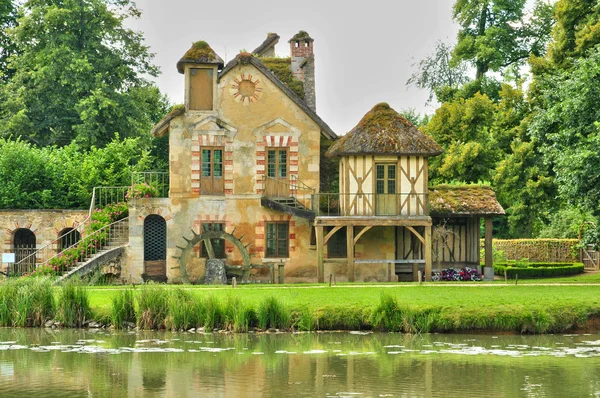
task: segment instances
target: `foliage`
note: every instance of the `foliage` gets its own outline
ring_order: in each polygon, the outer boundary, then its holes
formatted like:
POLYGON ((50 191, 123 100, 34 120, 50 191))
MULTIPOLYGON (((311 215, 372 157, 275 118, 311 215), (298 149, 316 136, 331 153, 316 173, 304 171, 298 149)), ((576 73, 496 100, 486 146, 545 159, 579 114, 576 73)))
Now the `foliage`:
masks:
POLYGON ((476 69, 476 80, 481 79, 489 70, 500 71, 509 66, 522 63, 532 55, 541 56, 545 51, 553 21, 553 6, 545 1, 537 1, 531 14, 526 14, 526 0, 456 0, 453 9, 453 18, 460 26, 457 43, 454 49, 452 62, 456 65, 463 61, 471 62, 476 69))
POLYGON ((509 264, 494 264, 494 271, 496 275, 504 275, 505 271, 508 279, 521 278, 545 278, 549 277, 573 275, 584 273, 584 265, 581 263, 534 263, 514 264, 514 265, 509 264))
POLYGON ((265 66, 274 73, 276 77, 292 90, 300 99, 304 99, 304 83, 301 81, 294 78, 291 71, 291 58, 287 57, 262 57, 260 59, 265 66))
POLYGON ((62 286, 58 300, 58 308, 56 316, 58 321, 62 323, 64 327, 71 327, 78 328, 83 326, 87 320, 91 318, 90 302, 89 301, 88 290, 82 285, 76 281, 71 281, 62 286))
POLYGON ((112 298, 111 321, 114 328, 123 329, 126 322, 136 323, 136 316, 134 302, 134 298, 132 290, 128 289, 119 291, 119 293, 112 298))
POLYGON ((600 141, 600 109, 597 105, 600 101, 600 45, 588 57, 575 61, 573 68, 554 75, 543 75, 538 78, 537 84, 541 94, 541 102, 544 106, 537 109, 536 116, 530 128, 532 136, 540 142, 541 151, 554 172, 560 195, 569 205, 579 207, 596 217, 600 216, 600 205, 597 199, 600 194, 600 155, 598 148, 600 141))
MULTIPOLYGON (((420 89, 429 90, 428 104, 437 96, 440 101, 440 96, 437 92, 441 90, 455 89, 468 82, 467 69, 465 63, 457 63, 457 65, 450 65, 450 61, 452 54, 452 46, 438 40, 434 53, 424 58, 417 64, 413 64, 417 69, 411 76, 406 83, 408 85, 413 85, 420 89)), ((418 123, 412 123, 418 126, 418 123)))
POLYGON ((50 259, 47 267, 43 269, 49 273, 51 272, 55 275, 61 274, 98 251, 107 241, 109 237, 109 230, 102 230, 111 224, 127 217, 129 213, 127 203, 116 203, 107 205, 101 209, 97 209, 92 213, 90 225, 87 225, 83 233, 84 238, 77 243, 76 246, 65 249, 58 255, 50 259))
POLYGON ((140 291, 137 297, 138 312, 136 317, 138 326, 143 329, 164 329, 166 325, 165 323, 169 310, 169 290, 160 287, 160 286, 152 284, 146 284, 140 291))
POLYGON ((129 187, 125 197, 128 201, 132 199, 148 198, 157 197, 159 193, 157 188, 146 183, 138 183, 140 184, 135 184, 129 187))
POLYGON ((8 78, 13 75, 13 71, 9 64, 9 60, 16 52, 16 47, 14 43, 7 33, 7 30, 14 27, 18 16, 17 9, 17 3, 13 0, 0 0, 0 82, 5 83, 8 78))
POLYGON ((290 324, 290 319, 288 309, 276 298, 274 296, 265 298, 263 302, 259 306, 257 311, 258 325, 261 329, 265 330, 271 328, 287 329, 290 324))
MULTIPOLYGON (((555 262, 569 262, 576 261, 577 257, 577 253, 573 250, 578 243, 577 239, 493 239, 493 246, 494 249, 502 252, 505 259, 514 261, 515 260, 527 259, 532 261, 555 262)), ((483 245, 483 240, 480 241, 481 245, 483 245)))
POLYGON ((140 149, 139 139, 121 139, 117 137, 104 148, 94 148, 85 152, 75 143, 62 148, 54 147, 38 148, 19 139, 13 141, 0 138, 0 181, 0 208, 18 209, 25 208, 49 209, 64 208, 88 208, 93 188, 97 186, 121 186, 131 184, 131 172, 151 169, 153 161, 148 152, 140 149))
POLYGON ((55 305, 51 282, 46 278, 20 278, 6 281, 0 285, 0 326, 35 327, 41 327, 54 313, 55 305))
POLYGON ((105 147, 116 133, 123 137, 140 137, 140 146, 147 147, 150 142, 149 130, 166 112, 166 100, 156 87, 143 76, 156 76, 159 70, 151 64, 152 55, 144 44, 141 34, 125 27, 123 22, 128 18, 137 18, 141 13, 130 0, 91 0, 83 2, 76 0, 27 0, 22 6, 16 28, 9 30, 9 36, 17 50, 10 63, 15 72, 3 88, 1 94, 5 98, 0 109, 0 128, 6 136, 20 137, 41 146, 54 145, 64 146, 74 141, 88 150, 93 146, 105 147))

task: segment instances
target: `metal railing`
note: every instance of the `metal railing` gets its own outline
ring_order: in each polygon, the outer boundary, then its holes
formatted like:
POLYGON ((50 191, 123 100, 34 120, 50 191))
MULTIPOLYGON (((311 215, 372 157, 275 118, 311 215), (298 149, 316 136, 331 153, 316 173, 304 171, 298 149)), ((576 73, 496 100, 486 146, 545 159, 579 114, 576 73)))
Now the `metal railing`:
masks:
POLYGON ((140 184, 145 183, 157 189, 158 193, 158 197, 163 198, 167 198, 169 194, 170 183, 169 178, 169 172, 132 172, 132 181, 131 185, 140 184))
POLYGON ((386 194, 362 193, 321 193, 312 195, 312 210, 319 216, 425 216, 429 215, 428 194, 422 193, 408 193, 386 194))
POLYGON ((265 175, 263 181, 265 190, 264 195, 266 197, 279 198, 290 198, 294 199, 300 203, 306 208, 310 209, 312 205, 312 196, 315 194, 316 190, 299 180, 297 176, 292 175, 287 179, 280 179, 269 177, 265 175))
MULTIPOLYGON (((125 245, 129 242, 129 218, 127 217, 110 224, 90 234, 79 242, 74 244, 64 251, 75 248, 82 250, 78 255, 78 263, 81 264, 92 258, 95 254, 102 250, 107 250, 125 245)), ((62 252, 56 254, 39 265, 41 266, 48 265, 53 259, 62 255, 62 252)), ((65 272, 71 271, 67 269, 65 272)))
POLYGON ((128 187, 95 187, 93 191, 90 206, 87 217, 78 225, 68 232, 58 237, 47 244, 37 249, 33 250, 20 260, 11 266, 11 275, 18 276, 23 274, 32 272, 38 265, 46 263, 48 259, 54 257, 67 248, 61 247, 61 243, 69 239, 69 236, 78 232, 83 239, 86 227, 90 224, 91 217, 96 208, 100 208, 110 204, 124 202, 127 192, 128 187))

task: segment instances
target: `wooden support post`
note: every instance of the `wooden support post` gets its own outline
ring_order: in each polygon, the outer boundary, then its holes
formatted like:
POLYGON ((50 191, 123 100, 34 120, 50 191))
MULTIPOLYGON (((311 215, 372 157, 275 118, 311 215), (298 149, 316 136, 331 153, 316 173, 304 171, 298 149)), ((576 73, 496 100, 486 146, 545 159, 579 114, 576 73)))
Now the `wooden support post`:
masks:
POLYGON ((354 227, 350 225, 346 227, 347 231, 347 266, 348 282, 355 282, 354 267, 355 255, 354 232, 354 227))
POLYGON ((419 277, 420 270, 419 269, 419 264, 417 263, 413 263, 412 268, 413 266, 412 274, 413 272, 413 281, 416 282, 420 282, 419 277))
POLYGON ((484 246, 485 250, 485 267, 493 267, 492 241, 492 217, 485 217, 485 242, 484 246))
POLYGON ((316 242, 317 246, 318 268, 318 283, 325 283, 324 276, 324 263, 323 259, 324 255, 324 234, 323 236, 324 230, 324 226, 316 226, 315 229, 316 242))
POLYGON ((430 283, 432 275, 432 226, 426 226, 425 229, 424 246, 425 268, 425 281, 430 283))
POLYGON ((284 284, 284 263, 281 261, 278 265, 278 284, 284 284))
POLYGON ((387 276, 388 282, 392 282, 392 268, 393 264, 392 263, 388 263, 388 267, 387 274, 388 274, 387 276))

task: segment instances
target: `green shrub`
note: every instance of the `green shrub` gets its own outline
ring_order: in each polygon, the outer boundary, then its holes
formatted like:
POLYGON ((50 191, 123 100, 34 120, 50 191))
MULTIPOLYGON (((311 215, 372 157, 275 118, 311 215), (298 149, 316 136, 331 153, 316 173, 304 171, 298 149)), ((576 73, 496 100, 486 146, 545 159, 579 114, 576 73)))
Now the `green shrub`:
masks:
POLYGON ((527 267, 520 266, 516 266, 510 263, 503 263, 499 264, 494 264, 494 273, 498 275, 504 275, 505 271, 508 279, 515 279, 517 274, 520 279, 553 277, 573 275, 584 273, 584 265, 581 263, 527 263, 527 267))
POLYGON ((89 302, 89 298, 87 289, 77 281, 72 281, 62 286, 58 301, 58 306, 57 319, 66 327, 82 327, 87 319, 91 319, 91 312, 89 302))
POLYGON ((136 323, 136 315, 135 311, 133 289, 120 290, 112 299, 111 320, 112 326, 118 329, 122 329, 124 325, 124 322, 136 323))

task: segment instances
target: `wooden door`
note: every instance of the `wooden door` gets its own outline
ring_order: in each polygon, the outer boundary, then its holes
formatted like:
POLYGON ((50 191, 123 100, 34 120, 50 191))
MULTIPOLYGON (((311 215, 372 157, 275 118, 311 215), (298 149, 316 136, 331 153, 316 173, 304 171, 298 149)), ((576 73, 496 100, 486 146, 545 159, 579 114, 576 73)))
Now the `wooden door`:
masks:
POLYGON ((201 152, 202 160, 201 194, 206 195, 220 195, 224 194, 223 163, 223 148, 203 148, 201 152))
POLYGON ((398 203, 398 198, 396 190, 397 183, 396 182, 397 174, 396 172, 397 164, 376 164, 376 186, 375 211, 376 215, 397 215, 398 203))
POLYGON ((289 181, 288 179, 289 171, 288 152, 286 148, 269 148, 267 151, 267 169, 266 192, 266 196, 271 197, 290 197, 289 181))

